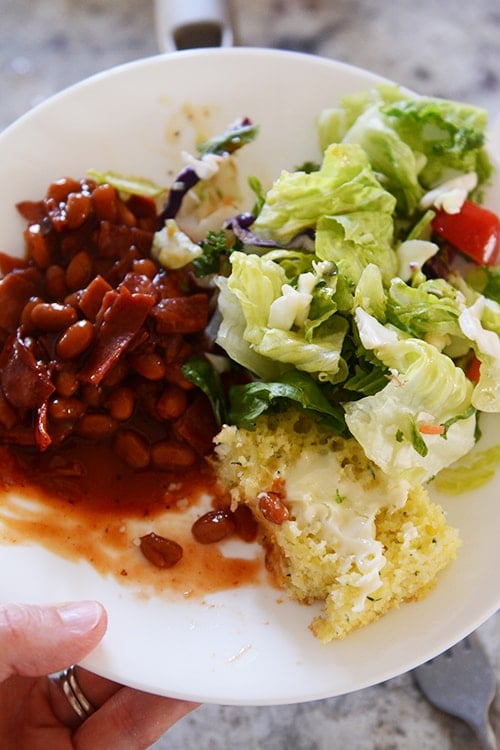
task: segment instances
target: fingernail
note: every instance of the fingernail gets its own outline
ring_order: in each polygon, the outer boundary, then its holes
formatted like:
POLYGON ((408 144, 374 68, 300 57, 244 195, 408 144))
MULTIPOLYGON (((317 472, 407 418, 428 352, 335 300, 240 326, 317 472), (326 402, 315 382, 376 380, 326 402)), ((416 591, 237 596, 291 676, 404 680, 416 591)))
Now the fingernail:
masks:
POLYGON ((71 630, 76 634, 87 633, 95 628, 103 615, 103 611, 101 605, 94 601, 84 601, 59 605, 57 609, 60 617, 66 627, 71 630))

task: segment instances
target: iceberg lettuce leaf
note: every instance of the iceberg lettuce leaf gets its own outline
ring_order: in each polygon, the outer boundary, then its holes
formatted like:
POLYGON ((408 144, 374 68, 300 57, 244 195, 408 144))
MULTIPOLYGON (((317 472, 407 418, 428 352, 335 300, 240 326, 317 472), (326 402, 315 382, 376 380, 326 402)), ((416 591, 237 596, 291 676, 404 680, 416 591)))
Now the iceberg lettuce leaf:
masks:
POLYGON ((479 379, 475 386, 472 398, 472 403, 478 410, 486 412, 500 412, 500 339, 497 331, 489 330, 482 325, 481 317, 486 305, 485 297, 479 297, 473 305, 469 307, 464 306, 459 318, 459 324, 465 336, 472 342, 476 355, 480 362, 479 379))
POLYGON ((429 335, 433 338, 448 336, 463 337, 458 321, 460 311, 456 300, 457 290, 441 279, 437 280, 426 281, 413 288, 397 277, 392 280, 387 293, 387 303, 386 310, 387 320, 413 336, 424 339, 429 335))
POLYGON ((381 211, 356 211, 348 214, 333 216, 325 216, 320 219, 317 226, 315 251, 318 258, 335 262, 340 274, 346 277, 353 286, 358 282, 364 269, 368 264, 373 263, 380 268, 384 282, 388 284, 396 272, 396 256, 392 246, 393 232, 393 222, 390 215, 381 211))
POLYGON ((279 363, 262 356, 255 351, 244 338, 247 322, 237 295, 228 289, 228 280, 224 277, 217 277, 217 284, 219 288, 218 305, 220 316, 220 322, 217 332, 216 341, 232 360, 259 377, 266 379, 272 379, 280 376, 287 368, 279 363))
POLYGON ((383 188, 373 171, 363 150, 356 144, 332 144, 325 152, 320 170, 311 173, 283 171, 279 177, 267 193, 266 200, 252 227, 256 235, 285 244, 298 234, 308 229, 314 229, 320 217, 348 213, 354 211, 375 211, 392 214, 395 202, 393 196, 383 188))
POLYGON ((458 102, 426 97, 408 97, 386 105, 382 109, 384 115, 388 118, 398 135, 416 152, 424 154, 426 158, 425 165, 419 175, 420 181, 424 187, 430 188, 452 177, 456 174, 476 172, 481 183, 488 179, 491 173, 491 165, 485 149, 485 135, 487 124, 487 111, 481 108, 458 102))
POLYGON ((478 178, 478 185, 471 197, 479 198, 482 186, 488 181, 492 173, 492 164, 485 148, 485 135, 487 123, 487 112, 480 107, 432 97, 417 97, 393 85, 381 85, 375 89, 345 97, 340 106, 323 112, 317 122, 322 148, 335 141, 361 145, 368 155, 373 169, 383 175, 383 184, 397 198, 397 212, 399 216, 410 217, 416 209, 424 192, 458 175, 475 172, 478 178))
MULTIPOLYGON (((334 314, 337 310, 333 290, 329 296, 323 286, 319 290, 320 299, 316 299, 316 306, 309 309, 309 314, 316 312, 321 317, 316 327, 308 318, 302 326, 297 325, 280 327, 270 324, 270 314, 274 302, 283 299, 285 289, 291 290, 288 277, 283 267, 266 255, 260 256, 235 251, 231 256, 232 272, 227 282, 221 281, 220 285, 222 292, 219 304, 222 315, 222 322, 217 338, 217 343, 222 346, 231 357, 261 377, 268 377, 291 367, 310 373, 321 380, 335 382, 346 377, 347 369, 342 357, 342 346, 349 325, 343 316, 334 314), (330 299, 331 311, 326 310, 330 299)), ((288 297, 294 303, 293 294, 288 297)), ((288 305, 288 299, 283 301, 288 305)))
POLYGON ((466 454, 475 443, 475 410, 471 408, 472 384, 450 358, 425 341, 410 337, 404 338, 391 326, 384 326, 363 310, 356 309, 355 317, 361 342, 367 349, 371 349, 391 373, 391 378, 385 387, 374 395, 344 404, 347 426, 363 447, 367 455, 387 473, 412 482, 427 481, 442 468, 466 454))
POLYGON ((420 154, 416 153, 401 137, 381 111, 379 105, 373 105, 360 116, 344 136, 343 142, 360 144, 368 156, 374 170, 384 175, 384 185, 396 197, 398 213, 404 216, 410 216, 414 211, 425 191, 419 181, 419 175, 422 165, 422 160, 420 154))

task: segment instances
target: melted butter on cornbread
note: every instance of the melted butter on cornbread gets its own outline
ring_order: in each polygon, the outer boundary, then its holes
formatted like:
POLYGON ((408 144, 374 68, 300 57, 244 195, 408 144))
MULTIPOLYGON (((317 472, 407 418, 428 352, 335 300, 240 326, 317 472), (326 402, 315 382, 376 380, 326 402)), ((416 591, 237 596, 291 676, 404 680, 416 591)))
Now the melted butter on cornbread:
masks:
POLYGON ((255 432, 225 425, 216 439, 215 466, 221 485, 230 492, 234 503, 249 504, 260 524, 263 542, 267 550, 267 562, 277 581, 292 598, 305 603, 322 601, 322 613, 311 622, 311 630, 323 642, 344 637, 353 630, 369 623, 403 602, 423 597, 435 584, 438 573, 454 559, 459 544, 458 533, 447 524, 444 511, 431 501, 425 489, 390 478, 368 459, 357 441, 334 436, 301 414, 291 412, 259 418, 255 432), (278 485, 283 488, 283 498, 289 510, 289 519, 279 525, 262 516, 257 498, 261 492, 271 491, 278 485))

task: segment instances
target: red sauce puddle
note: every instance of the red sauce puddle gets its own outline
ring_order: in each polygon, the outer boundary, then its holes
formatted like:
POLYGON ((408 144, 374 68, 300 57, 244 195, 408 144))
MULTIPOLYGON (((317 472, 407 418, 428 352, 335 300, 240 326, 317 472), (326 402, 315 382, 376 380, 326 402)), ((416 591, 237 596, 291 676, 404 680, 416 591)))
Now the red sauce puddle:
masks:
POLYGON ((192 538, 191 527, 195 519, 223 500, 218 494, 214 477, 209 466, 203 463, 183 474, 147 469, 140 471, 130 469, 106 444, 90 444, 75 440, 58 447, 56 452, 34 453, 0 445, 0 542, 6 544, 38 544, 64 559, 88 561, 102 576, 111 576, 145 596, 199 597, 221 590, 268 581, 262 555, 258 549, 254 558, 248 555, 233 557, 223 555, 224 544, 199 544, 192 538), (151 531, 176 541, 183 547, 183 557, 173 568, 158 569, 146 559, 139 548, 138 537, 151 531))

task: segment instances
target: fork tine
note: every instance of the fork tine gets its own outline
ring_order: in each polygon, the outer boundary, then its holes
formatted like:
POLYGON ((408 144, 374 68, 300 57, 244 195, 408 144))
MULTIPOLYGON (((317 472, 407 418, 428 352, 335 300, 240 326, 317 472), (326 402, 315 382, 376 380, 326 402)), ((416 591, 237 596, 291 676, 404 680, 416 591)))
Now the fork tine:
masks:
POLYGON ((412 671, 415 682, 429 702, 440 710, 466 721, 475 732, 485 750, 499 750, 488 716, 490 706, 496 691, 495 677, 487 656, 477 636, 473 634, 412 671))

